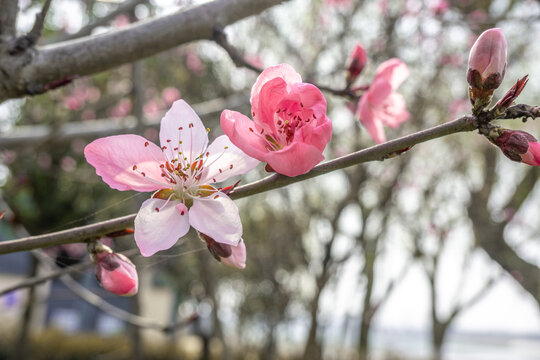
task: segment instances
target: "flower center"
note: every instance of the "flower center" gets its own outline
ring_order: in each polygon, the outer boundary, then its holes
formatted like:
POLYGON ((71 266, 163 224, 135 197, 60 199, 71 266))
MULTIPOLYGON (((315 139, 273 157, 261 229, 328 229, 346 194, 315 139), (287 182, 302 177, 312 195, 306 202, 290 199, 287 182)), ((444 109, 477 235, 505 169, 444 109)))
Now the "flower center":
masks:
MULTIPOLYGON (((265 141, 267 149, 271 151, 277 151, 290 144, 294 140, 295 132, 305 126, 311 123, 316 123, 317 117, 312 109, 305 108, 302 102, 292 101, 288 100, 281 103, 273 116, 274 128, 276 130, 270 131, 262 127, 257 134, 265 141)), ((251 127, 249 130, 255 132, 251 127)))

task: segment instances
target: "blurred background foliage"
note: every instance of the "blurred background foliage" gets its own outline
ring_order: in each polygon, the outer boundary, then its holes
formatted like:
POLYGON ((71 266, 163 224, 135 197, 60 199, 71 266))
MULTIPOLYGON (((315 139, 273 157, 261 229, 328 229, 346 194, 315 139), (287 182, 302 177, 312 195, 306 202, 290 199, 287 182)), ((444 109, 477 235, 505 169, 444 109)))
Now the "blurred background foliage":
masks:
MULTIPOLYGON (((248 253, 246 270, 231 270, 216 262, 193 235, 170 250, 148 259, 133 256, 141 272, 150 274, 152 284, 175 294, 170 320, 207 310, 210 321, 166 336, 171 345, 187 336, 199 337, 202 345, 195 358, 317 359, 388 358, 437 358, 458 353, 455 346, 443 347, 446 341, 460 342, 459 333, 474 330, 454 324, 498 286, 515 292, 537 317, 540 303, 539 244, 537 169, 511 162, 475 133, 454 135, 417 146, 403 155, 380 163, 368 163, 239 201, 248 253), (380 331, 392 327, 390 317, 410 312, 423 319, 411 322, 409 329, 421 332, 421 345, 407 351, 387 344, 407 342, 408 337, 380 331)), ((137 211, 147 195, 111 190, 97 175, 81 153, 87 143, 99 136, 115 133, 137 133, 157 142, 159 120, 175 99, 182 98, 195 107, 214 137, 220 135, 219 114, 225 107, 250 114, 249 91, 257 76, 249 70, 235 67, 225 52, 214 42, 204 41, 175 48, 140 62, 86 78, 79 78, 64 87, 36 97, 12 101, 1 125, 5 133, 24 129, 29 138, 0 146, 6 174, 1 194, 15 215, 9 221, 22 225, 33 235, 117 217, 137 211), (70 124, 92 130, 80 136, 58 137, 54 132, 70 124), (37 139, 30 136, 46 125, 54 135, 37 139)), ((345 58, 357 42, 365 46, 370 60, 358 84, 370 83, 378 63, 395 56, 404 60, 412 74, 399 90, 405 97, 412 118, 398 129, 385 129, 390 139, 445 122, 469 112, 465 77, 468 51, 476 36, 489 27, 501 27, 509 42, 507 76, 495 96, 500 96, 520 77, 528 73, 531 79, 519 101, 536 106, 540 97, 539 66, 540 7, 536 1, 407 0, 397 1, 294 0, 226 29, 229 40, 253 65, 267 66, 287 61, 308 81, 336 88, 345 87, 345 58)), ((49 330, 30 342, 35 355, 28 358, 73 359, 136 358, 131 351, 143 351, 147 359, 176 358, 181 350, 168 348, 159 356, 149 341, 129 349, 129 338, 102 340, 90 334, 82 340, 49 330)), ((86 0, 53 0, 41 43, 77 36, 79 30, 126 4, 86 0)), ((325 93, 335 132, 325 154, 328 160, 372 145, 372 141, 350 111, 356 105, 348 99, 325 93)), ((198 2, 192 1, 143 0, 92 31, 98 33, 198 2)), ((27 30, 42 1, 21 0, 20 31, 27 30)), ((515 121, 503 125, 540 135, 539 123, 515 121)), ((243 179, 242 184, 266 176, 261 166, 243 179)), ((135 247, 131 239, 122 240, 116 247, 123 250, 135 247)), ((404 314, 394 328, 408 329, 404 314)), ((537 318, 523 332, 540 328, 537 318)))

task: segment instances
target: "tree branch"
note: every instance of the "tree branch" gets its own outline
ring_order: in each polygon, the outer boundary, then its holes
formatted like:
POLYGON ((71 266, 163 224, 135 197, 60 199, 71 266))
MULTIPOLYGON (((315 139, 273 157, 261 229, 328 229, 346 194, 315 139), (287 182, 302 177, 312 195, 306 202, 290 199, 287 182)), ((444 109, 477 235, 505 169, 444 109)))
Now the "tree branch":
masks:
POLYGON ((8 41, 14 38, 16 34, 16 25, 18 10, 18 0, 0 0, 0 42, 8 41))
POLYGON ((176 46, 197 40, 212 39, 214 29, 224 27, 247 17, 260 13, 266 9, 284 2, 284 0, 216 0, 183 11, 138 23, 98 36, 90 36, 37 48, 31 48, 23 54, 15 54, 7 55, 0 53, 0 77, 0 101, 11 98, 42 93, 76 77, 94 74, 151 56, 176 46))
POLYGON ((110 12, 106 15, 102 17, 98 18, 93 22, 83 27, 77 32, 73 34, 68 34, 60 38, 59 41, 71 40, 85 36, 91 35, 92 31, 97 27, 104 26, 108 24, 115 19, 118 15, 123 14, 127 14, 133 12, 136 6, 147 1, 145 0, 131 0, 120 4, 116 9, 110 12))
MULTIPOLYGON (((258 181, 238 187, 228 195, 232 198, 237 199, 261 193, 325 174, 337 170, 366 162, 377 160, 381 161, 398 155, 406 151, 416 144, 451 134, 460 132, 471 131, 477 128, 476 118, 472 116, 465 116, 456 120, 381 144, 373 146, 321 164, 315 167, 308 173, 295 177, 289 177, 278 174, 274 174, 258 181)), ((10 253, 70 243, 83 242, 98 238, 112 232, 119 231, 132 226, 136 214, 130 214, 122 217, 84 226, 53 233, 0 242, 0 254, 10 253)))
MULTIPOLYGON (((80 122, 70 122, 57 126, 38 125, 24 126, 19 126, 10 131, 0 135, 0 149, 17 149, 28 148, 32 149, 45 143, 56 144, 64 144, 78 138, 89 139, 126 133, 132 133, 137 131, 138 122, 136 118, 131 115, 119 121, 116 119, 101 119, 88 122, 84 121, 80 122)), ((234 94, 226 98, 217 98, 195 104, 192 107, 202 120, 209 117, 221 112, 225 108, 237 108, 247 103, 246 96, 239 94, 234 94)), ((157 129, 161 123, 158 121, 144 121, 144 128, 152 127, 157 129)))

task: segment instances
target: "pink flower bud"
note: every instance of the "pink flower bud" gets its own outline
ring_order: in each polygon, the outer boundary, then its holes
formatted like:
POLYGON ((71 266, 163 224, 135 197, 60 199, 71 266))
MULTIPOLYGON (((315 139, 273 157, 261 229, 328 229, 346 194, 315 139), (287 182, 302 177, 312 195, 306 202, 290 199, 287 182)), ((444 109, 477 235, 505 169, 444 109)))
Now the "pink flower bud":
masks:
POLYGON ((347 63, 347 84, 349 85, 353 83, 362 71, 367 61, 367 55, 365 49, 360 45, 358 43, 350 54, 347 63))
POLYGON ((131 296, 136 294, 138 290, 138 277, 135 266, 126 256, 118 253, 113 253, 110 248, 101 244, 97 244, 91 251, 91 256, 96 265, 95 272, 97 280, 106 290, 112 293, 123 296, 131 296))
POLYGON ((504 155, 514 161, 526 163, 527 165, 540 166, 540 144, 535 137, 528 133, 523 131, 505 130, 500 136, 493 141, 502 151, 504 155))
POLYGON ((473 45, 470 52, 467 76, 467 80, 476 96, 483 98, 489 95, 500 85, 503 80, 506 66, 507 44, 505 37, 500 28, 494 28, 484 31, 473 45))
POLYGON ((229 266, 234 267, 241 269, 245 269, 246 255, 246 248, 244 243, 241 238, 236 246, 231 245, 217 242, 211 237, 203 233, 199 232, 199 236, 202 240, 206 242, 208 249, 215 259, 229 266))

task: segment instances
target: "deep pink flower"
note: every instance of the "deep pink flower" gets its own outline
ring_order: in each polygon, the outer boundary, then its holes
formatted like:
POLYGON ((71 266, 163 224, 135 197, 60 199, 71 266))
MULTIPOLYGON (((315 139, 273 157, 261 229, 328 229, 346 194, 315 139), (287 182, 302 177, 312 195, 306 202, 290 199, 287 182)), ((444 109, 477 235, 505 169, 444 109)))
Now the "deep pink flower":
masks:
POLYGON ((353 83, 361 73, 367 61, 367 54, 364 48, 359 44, 357 44, 352 51, 349 56, 347 62, 347 84, 349 85, 353 83))
POLYGON ((476 97, 482 98, 492 93, 494 89, 498 88, 504 77, 506 65, 507 49, 507 43, 501 29, 497 28, 493 28, 483 32, 476 41, 472 47, 469 56, 467 80, 473 91, 476 97))
POLYGON ((410 115, 406 108, 405 99, 395 91, 400 85, 409 75, 409 71, 406 65, 400 59, 394 58, 384 62, 377 68, 375 78, 369 88, 361 97, 356 114, 357 117, 362 123, 372 138, 377 143, 384 143, 386 139, 383 126, 386 125, 394 128, 398 126, 409 119, 410 115))
POLYGON ((322 153, 332 135, 332 125, 326 114, 326 101, 320 90, 312 84, 303 83, 299 74, 288 64, 282 64, 265 69, 258 78, 251 91, 251 101, 253 121, 240 113, 228 110, 223 111, 221 115, 221 125, 224 132, 231 140, 237 146, 250 156, 266 163, 277 172, 291 177, 306 173, 325 158, 322 153))
POLYGON ((540 144, 535 137, 528 133, 523 131, 517 131, 505 129, 499 137, 494 140, 494 142, 502 151, 504 155, 514 161, 526 163, 527 165, 540 166, 540 144))
POLYGON ((110 248, 101 244, 97 244, 91 251, 91 256, 96 265, 95 270, 96 278, 103 288, 112 293, 124 296, 131 296, 136 294, 138 290, 138 277, 135 265, 125 256, 121 254, 112 252, 110 248))
POLYGON ((135 220, 135 240, 142 254, 148 256, 173 246, 179 238, 185 235, 191 226, 221 243, 236 246, 241 239, 242 227, 237 207, 230 197, 209 184, 223 181, 233 176, 246 173, 255 167, 258 161, 249 157, 231 143, 227 136, 220 136, 209 146, 207 131, 198 116, 188 104, 182 100, 177 100, 161 120, 160 138, 161 148, 138 135, 122 135, 103 138, 96 140, 87 146, 84 152, 87 160, 108 185, 117 190, 157 191, 152 197, 144 202, 135 220))

